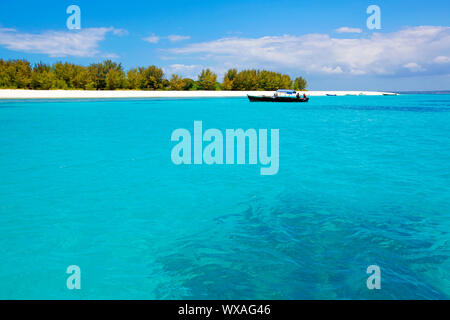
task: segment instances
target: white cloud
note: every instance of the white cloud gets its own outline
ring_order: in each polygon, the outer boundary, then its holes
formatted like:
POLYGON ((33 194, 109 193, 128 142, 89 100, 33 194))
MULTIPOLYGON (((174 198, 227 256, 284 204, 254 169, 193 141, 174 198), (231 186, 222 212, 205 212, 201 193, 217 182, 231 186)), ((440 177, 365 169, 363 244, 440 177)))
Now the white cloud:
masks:
POLYGON ((335 30, 337 33, 362 33, 362 30, 359 28, 343 27, 339 28, 335 30))
POLYGON ((418 64, 414 62, 411 62, 404 65, 402 66, 408 69, 412 72, 418 72, 426 70, 421 66, 418 64))
POLYGON ((338 66, 334 68, 326 66, 323 66, 320 71, 323 73, 328 74, 339 74, 343 73, 343 72, 340 66, 338 66))
POLYGON ((47 54, 52 57, 64 57, 68 56, 87 57, 95 56, 99 54, 99 43, 105 39, 106 34, 110 32, 114 34, 123 35, 126 31, 122 29, 117 29, 111 27, 107 28, 88 28, 78 31, 46 31, 37 34, 25 33, 21 33, 14 29, 0 29, 0 45, 10 50, 31 53, 47 54))
POLYGON ((143 39, 145 41, 151 43, 158 43, 160 39, 160 37, 155 35, 153 35, 148 37, 147 37, 143 39))
POLYGON ((0 32, 16 32, 17 30, 13 28, 0 28, 0 32))
POLYGON ((176 42, 190 39, 191 38, 190 36, 176 35, 170 35, 167 37, 170 42, 176 42))
POLYGON ((167 49, 168 54, 181 55, 197 59, 202 59, 212 66, 220 67, 230 65, 240 68, 263 68, 276 69, 294 72, 302 71, 313 74, 381 75, 403 75, 423 73, 430 74, 450 74, 450 66, 443 65, 447 60, 447 55, 450 50, 450 27, 434 26, 413 27, 390 33, 375 33, 357 38, 333 38, 326 34, 308 34, 300 36, 287 35, 281 36, 267 36, 259 38, 250 38, 236 37, 224 38, 208 42, 196 43, 173 49, 167 49))
POLYGON ((114 53, 107 53, 105 54, 101 54, 100 56, 101 58, 110 59, 116 59, 120 58, 120 56, 114 53))
POLYGON ((184 77, 188 77, 194 79, 196 79, 197 76, 201 71, 203 69, 201 65, 192 65, 176 64, 172 64, 167 67, 162 69, 166 75, 178 74, 177 75, 184 77))
POLYGON ((129 34, 127 30, 118 28, 116 29, 115 27, 112 31, 114 35, 123 36, 127 35, 129 34))
POLYGON ((151 43, 157 43, 162 39, 167 39, 171 42, 176 42, 190 39, 191 38, 190 36, 176 35, 170 35, 166 37, 164 37, 158 36, 153 34, 153 35, 143 39, 143 40, 148 42, 151 43))
POLYGON ((446 56, 440 56, 436 57, 433 61, 439 64, 441 64, 450 63, 450 57, 446 56))

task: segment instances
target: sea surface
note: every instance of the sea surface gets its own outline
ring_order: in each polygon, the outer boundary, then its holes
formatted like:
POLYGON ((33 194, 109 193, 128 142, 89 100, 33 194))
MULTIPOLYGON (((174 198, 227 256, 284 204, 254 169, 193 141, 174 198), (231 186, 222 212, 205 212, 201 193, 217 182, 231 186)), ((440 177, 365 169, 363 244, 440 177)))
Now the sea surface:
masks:
POLYGON ((312 97, 308 104, 249 103, 246 98, 0 101, 0 299, 450 299, 450 95, 402 95, 398 96, 378 96, 312 97), (203 129, 279 129, 280 162, 278 175, 260 175, 260 165, 174 165, 171 160, 171 133, 178 128, 192 129, 195 120, 203 121, 203 129), (381 289, 368 290, 366 283, 369 265, 379 266, 381 273, 381 289), (81 268, 81 290, 69 290, 66 285, 70 264, 81 268))

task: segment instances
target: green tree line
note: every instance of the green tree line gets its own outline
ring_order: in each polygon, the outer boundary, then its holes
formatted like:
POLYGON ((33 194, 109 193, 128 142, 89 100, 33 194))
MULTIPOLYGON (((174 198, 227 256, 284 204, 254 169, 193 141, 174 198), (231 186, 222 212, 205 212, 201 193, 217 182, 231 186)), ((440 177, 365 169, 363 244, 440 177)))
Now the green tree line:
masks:
POLYGON ((243 70, 239 72, 235 69, 231 69, 226 72, 222 83, 217 82, 217 75, 209 69, 202 70, 197 79, 183 78, 175 74, 167 78, 162 69, 156 66, 140 67, 131 69, 125 72, 121 64, 109 60, 92 64, 87 67, 69 63, 58 62, 52 65, 41 63, 31 65, 27 60, 6 60, 0 59, 0 88, 21 89, 38 89, 42 90, 59 89, 106 90, 126 89, 133 90, 268 90, 287 89, 306 90, 307 82, 302 76, 292 80, 289 75, 265 70, 243 70))

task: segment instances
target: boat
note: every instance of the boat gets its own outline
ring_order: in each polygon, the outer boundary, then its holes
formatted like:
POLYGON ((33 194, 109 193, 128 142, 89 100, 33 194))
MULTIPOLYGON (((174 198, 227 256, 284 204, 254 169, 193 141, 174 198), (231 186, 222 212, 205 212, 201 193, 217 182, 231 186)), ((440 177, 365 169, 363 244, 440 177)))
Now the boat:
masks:
POLYGON ((303 97, 298 94, 295 90, 280 89, 276 91, 276 93, 272 96, 263 95, 261 96, 247 95, 248 98, 250 102, 308 102, 309 98, 304 95, 303 97))
POLYGON ((326 94, 326 96, 337 96, 337 94, 326 94))

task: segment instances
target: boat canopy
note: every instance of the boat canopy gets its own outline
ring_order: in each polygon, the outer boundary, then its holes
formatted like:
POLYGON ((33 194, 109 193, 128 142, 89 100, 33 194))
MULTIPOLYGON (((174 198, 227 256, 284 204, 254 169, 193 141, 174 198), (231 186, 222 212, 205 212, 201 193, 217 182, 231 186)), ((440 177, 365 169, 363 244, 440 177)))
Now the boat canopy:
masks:
POLYGON ((283 89, 278 89, 277 92, 280 93, 295 94, 296 92, 295 90, 283 89))

